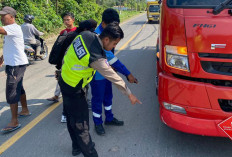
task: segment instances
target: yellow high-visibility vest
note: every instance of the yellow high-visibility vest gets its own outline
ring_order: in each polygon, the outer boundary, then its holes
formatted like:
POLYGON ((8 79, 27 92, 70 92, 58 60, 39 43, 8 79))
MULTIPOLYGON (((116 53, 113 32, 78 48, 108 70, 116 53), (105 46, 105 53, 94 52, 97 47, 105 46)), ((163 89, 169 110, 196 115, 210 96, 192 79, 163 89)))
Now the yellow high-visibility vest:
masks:
POLYGON ((93 70, 95 69, 89 67, 89 62, 90 54, 87 48, 81 35, 78 35, 74 40, 68 49, 66 54, 64 57, 64 63, 62 67, 61 74, 62 78, 66 84, 71 85, 69 86, 75 87, 78 85, 81 80, 83 80, 82 87, 83 88, 91 81, 96 70, 93 70))

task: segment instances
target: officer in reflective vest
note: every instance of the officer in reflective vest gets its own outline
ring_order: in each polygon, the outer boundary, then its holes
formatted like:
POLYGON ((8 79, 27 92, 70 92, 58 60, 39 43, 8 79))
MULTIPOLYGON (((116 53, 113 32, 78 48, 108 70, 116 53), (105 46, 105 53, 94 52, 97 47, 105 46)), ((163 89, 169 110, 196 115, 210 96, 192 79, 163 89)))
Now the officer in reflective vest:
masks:
POLYGON ((99 36, 94 33, 87 31, 80 33, 74 40, 70 46, 64 58, 64 62, 62 68, 61 76, 59 79, 59 85, 60 85, 63 98, 64 108, 67 115, 67 125, 72 141, 72 153, 74 156, 79 154, 82 152, 85 157, 97 157, 98 155, 94 147, 95 144, 92 141, 89 132, 89 113, 84 91, 82 89, 91 81, 96 69, 100 73, 107 79, 113 83, 123 94, 127 95, 130 100, 132 104, 141 103, 131 92, 122 79, 109 65, 106 59, 104 50, 112 50, 123 37, 124 36, 123 32, 117 23, 113 23, 109 24, 99 36))

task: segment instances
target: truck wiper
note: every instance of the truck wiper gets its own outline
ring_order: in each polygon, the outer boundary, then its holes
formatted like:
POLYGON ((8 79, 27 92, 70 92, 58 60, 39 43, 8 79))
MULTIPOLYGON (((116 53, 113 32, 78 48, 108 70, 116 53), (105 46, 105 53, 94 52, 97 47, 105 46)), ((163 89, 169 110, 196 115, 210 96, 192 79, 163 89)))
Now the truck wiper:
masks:
POLYGON ((216 15, 218 14, 228 6, 232 1, 232 0, 225 0, 225 1, 216 6, 213 10, 213 14, 216 15))

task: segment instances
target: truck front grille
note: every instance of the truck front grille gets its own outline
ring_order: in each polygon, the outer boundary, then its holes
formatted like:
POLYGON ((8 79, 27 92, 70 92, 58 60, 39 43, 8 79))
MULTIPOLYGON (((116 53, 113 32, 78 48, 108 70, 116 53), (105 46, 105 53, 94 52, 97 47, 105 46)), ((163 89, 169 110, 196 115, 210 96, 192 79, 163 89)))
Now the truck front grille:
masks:
POLYGON ((197 78, 189 77, 181 75, 175 74, 173 74, 174 77, 185 80, 193 81, 197 82, 208 83, 216 86, 231 87, 232 87, 232 81, 228 80, 221 80, 211 79, 197 78))
POLYGON ((152 15, 152 17, 157 18, 159 18, 159 15, 152 15))
POLYGON ((224 75, 228 75, 232 76, 232 62, 221 62, 205 61, 201 61, 201 65, 204 70, 205 71, 209 73, 219 74, 224 75))
POLYGON ((232 76, 232 54, 210 53, 198 53, 199 57, 202 58, 208 58, 213 60, 211 61, 202 61, 200 62, 203 69, 206 72, 215 74, 226 75, 232 76), (231 59, 231 62, 221 62, 220 58, 221 59, 231 59))
POLYGON ((232 110, 232 100, 218 99, 219 104, 222 110, 226 112, 231 112, 232 110))
POLYGON ((225 54, 211 53, 198 53, 199 57, 204 58, 210 58, 225 59, 232 59, 232 54, 225 54))

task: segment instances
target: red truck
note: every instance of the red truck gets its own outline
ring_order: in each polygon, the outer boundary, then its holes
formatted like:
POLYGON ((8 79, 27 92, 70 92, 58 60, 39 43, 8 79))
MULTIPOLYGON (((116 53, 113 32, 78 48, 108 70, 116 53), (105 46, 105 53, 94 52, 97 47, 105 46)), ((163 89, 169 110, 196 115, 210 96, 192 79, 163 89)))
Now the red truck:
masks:
POLYGON ((183 132, 194 134, 210 136, 227 136, 218 126, 219 123, 232 116, 232 0, 163 0, 160 3, 160 23, 159 38, 157 44, 157 90, 160 107, 160 117, 163 122, 170 127, 183 132))

